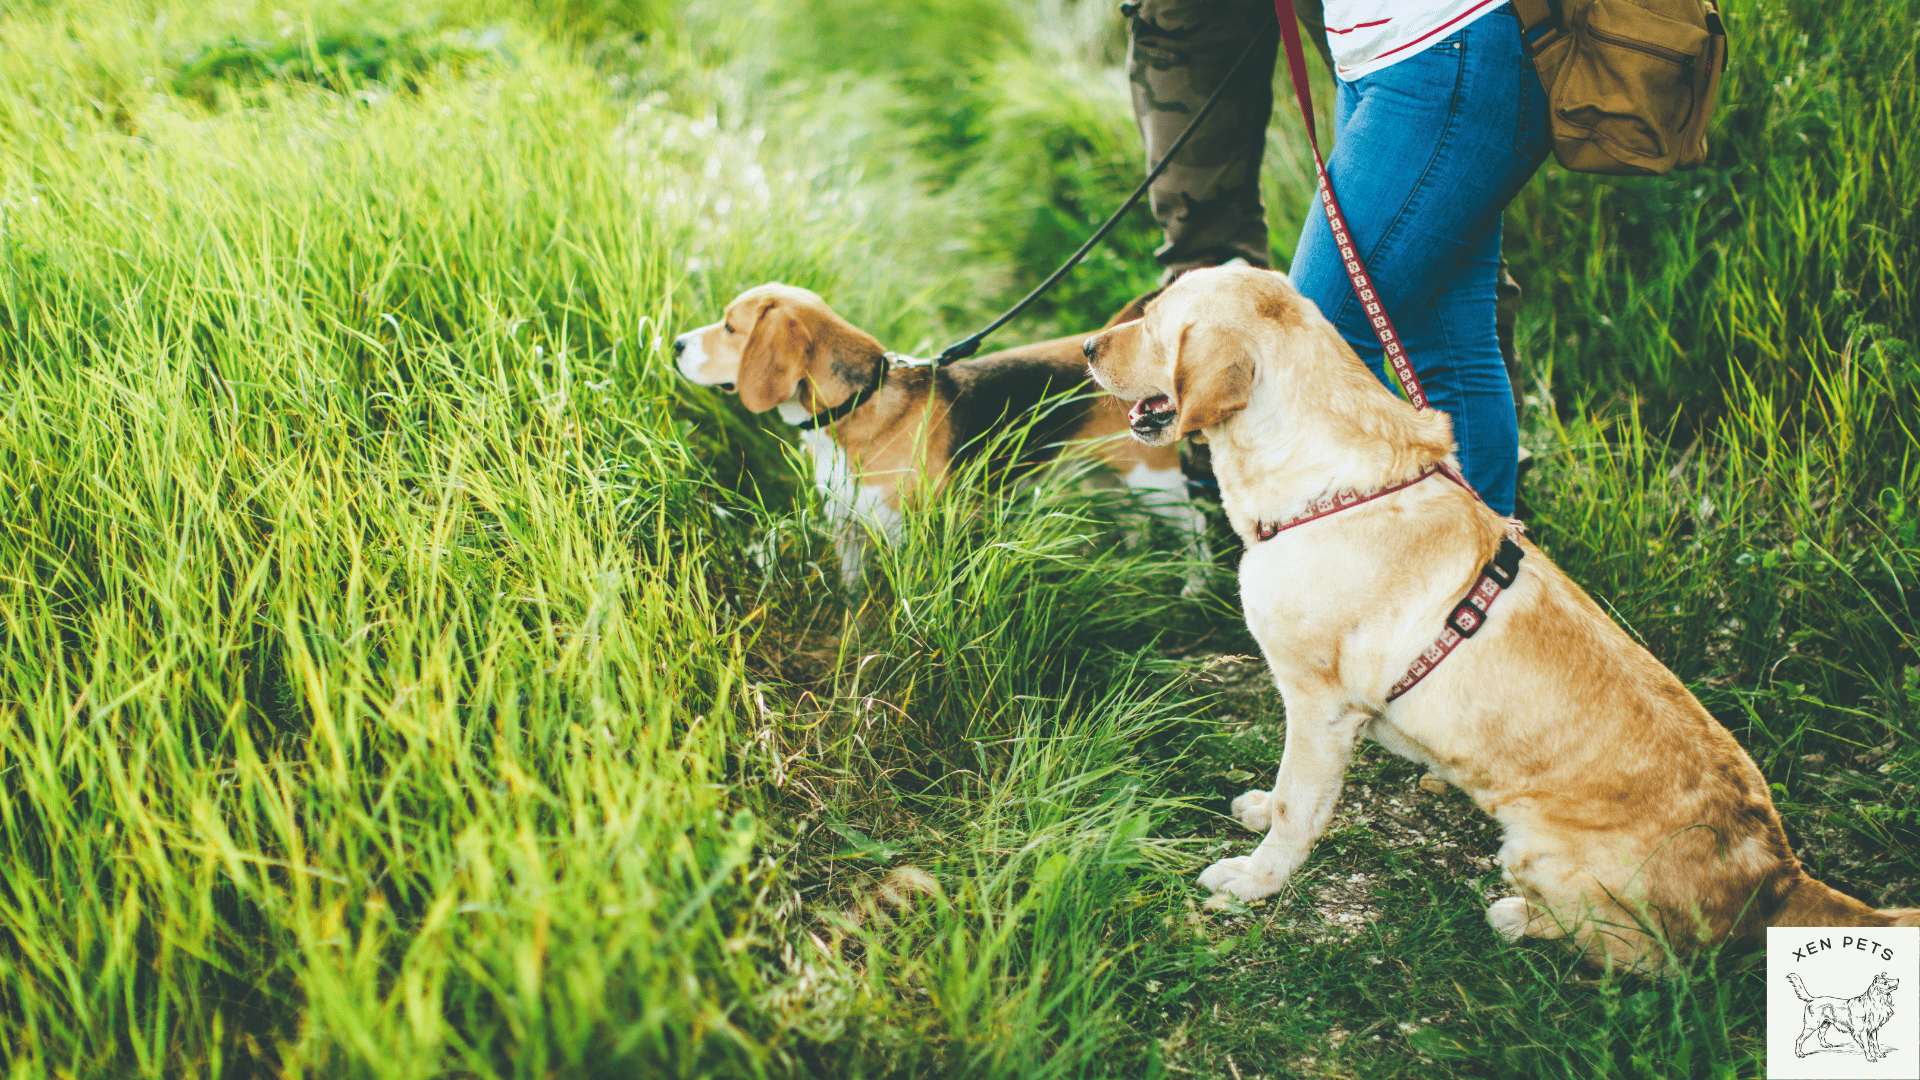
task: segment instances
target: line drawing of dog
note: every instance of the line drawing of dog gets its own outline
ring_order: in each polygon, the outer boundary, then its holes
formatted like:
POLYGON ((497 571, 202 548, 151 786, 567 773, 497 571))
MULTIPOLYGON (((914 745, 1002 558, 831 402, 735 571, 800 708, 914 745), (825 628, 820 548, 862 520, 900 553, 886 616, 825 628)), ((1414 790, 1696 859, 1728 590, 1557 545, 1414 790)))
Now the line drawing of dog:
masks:
POLYGON ((1786 977, 1798 998, 1807 1003, 1803 1011, 1802 1030, 1794 1045, 1795 1055, 1801 1058, 1830 1049, 1846 1049, 1847 1043, 1831 1044, 1824 1038, 1829 1030, 1848 1035, 1870 1062, 1877 1062, 1893 1051, 1881 1043, 1879 1033, 1893 1015, 1892 992, 1898 988, 1898 981, 1881 971, 1861 994, 1850 998, 1810 995, 1799 975, 1790 973, 1786 977), (1802 1047, 1810 1035, 1816 1035, 1817 1050, 1808 1051, 1802 1047))
MULTIPOLYGON (((797 426, 813 424, 850 402, 855 406, 837 420, 802 430, 800 438, 814 462, 814 481, 835 534, 842 581, 853 588, 862 576, 869 535, 896 540, 904 524, 902 504, 919 486, 938 488, 958 462, 986 445, 987 434, 1036 416, 1020 466, 1050 461, 1065 443, 1087 442, 1090 452, 1141 497, 1144 508, 1182 532, 1191 566, 1184 593, 1192 596, 1204 588, 1209 555, 1203 514, 1190 501, 1177 447, 1149 447, 1125 436, 1131 423, 1126 403, 1098 391, 1062 401, 1051 397, 1076 388, 1093 390, 1081 348, 1084 334, 999 351, 939 368, 925 363, 890 367, 891 354, 807 289, 771 282, 747 290, 728 303, 720 321, 680 334, 672 344, 679 374, 694 383, 736 393, 750 413, 777 409, 782 419, 797 426)), ((1138 317, 1146 297, 1125 307, 1114 321, 1138 317)))
POLYGON ((1094 334, 1083 346, 1097 382, 1133 406, 1134 436, 1163 447, 1195 433, 1208 442, 1228 519, 1245 544, 1238 577, 1243 612, 1285 703, 1285 746, 1272 787, 1234 798, 1233 816, 1265 837, 1249 855, 1220 859, 1198 877, 1215 904, 1271 897, 1286 887, 1331 819, 1358 738, 1369 737, 1461 789, 1504 828, 1498 861, 1517 894, 1492 903, 1486 918, 1502 939, 1570 937, 1591 964, 1651 974, 1674 954, 1763 937, 1766 926, 1920 926, 1920 909, 1878 910, 1811 877, 1793 853, 1763 774, 1746 751, 1677 678, 1529 540, 1516 579, 1479 631, 1403 697, 1388 696, 1500 547, 1507 522, 1458 485, 1420 475, 1456 460, 1448 415, 1416 409, 1384 388, 1320 312, 1277 271, 1213 268, 1188 272, 1147 304, 1143 317, 1094 334), (1405 483, 1390 494, 1285 531, 1262 533, 1332 493, 1378 491, 1405 483))

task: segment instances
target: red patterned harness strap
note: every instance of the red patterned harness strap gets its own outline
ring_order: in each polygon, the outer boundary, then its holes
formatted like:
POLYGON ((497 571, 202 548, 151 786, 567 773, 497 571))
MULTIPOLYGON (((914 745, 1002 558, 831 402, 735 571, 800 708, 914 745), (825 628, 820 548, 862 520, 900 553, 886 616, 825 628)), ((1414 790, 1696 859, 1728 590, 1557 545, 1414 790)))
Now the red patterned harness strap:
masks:
MULTIPOLYGON (((1322 495, 1312 501, 1303 510, 1274 522, 1256 522, 1255 531, 1257 542, 1271 539, 1280 532, 1318 518, 1352 508, 1415 485, 1436 474, 1442 475, 1478 499, 1478 494, 1452 466, 1442 463, 1430 463, 1423 466, 1416 477, 1366 493, 1362 493, 1349 489, 1322 495)), ((1519 523, 1510 521, 1510 529, 1519 523)))
POLYGON ((1365 494, 1349 489, 1322 495, 1312 501, 1303 510, 1274 522, 1258 522, 1255 529, 1257 541, 1266 541, 1281 532, 1306 522, 1354 507, 1415 485, 1440 471, 1436 464, 1424 465, 1416 477, 1365 494))
POLYGON ((1402 678, 1392 686, 1385 699, 1390 702, 1405 694, 1424 678, 1465 639, 1471 637, 1483 626, 1489 610, 1499 595, 1513 584, 1524 552, 1512 538, 1504 536, 1494 559, 1483 567, 1473 586, 1448 616, 1439 637, 1420 655, 1402 678))
POLYGON ((1291 79, 1315 159, 1319 181, 1318 193, 1332 235, 1356 296, 1362 304, 1396 378, 1411 403, 1421 411, 1431 407, 1408 356, 1366 270, 1335 195, 1327 167, 1319 147, 1301 39, 1292 0, 1275 0, 1276 14, 1280 22, 1291 79))

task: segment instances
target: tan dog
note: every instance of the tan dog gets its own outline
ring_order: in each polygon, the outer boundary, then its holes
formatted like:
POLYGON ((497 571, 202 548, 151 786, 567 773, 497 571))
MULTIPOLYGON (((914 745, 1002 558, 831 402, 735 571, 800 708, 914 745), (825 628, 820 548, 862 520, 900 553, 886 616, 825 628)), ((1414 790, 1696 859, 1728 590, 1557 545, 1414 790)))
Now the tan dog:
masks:
MULTIPOLYGON (((749 289, 726 306, 722 321, 679 335, 674 348, 680 373, 695 383, 737 391, 749 412, 777 409, 784 420, 799 426, 815 465, 815 481, 835 528, 843 581, 859 582, 869 531, 897 538, 903 503, 922 483, 937 488, 962 459, 983 449, 994 430, 1031 418, 1042 400, 1089 385, 1080 335, 1013 349, 943 367, 902 365, 871 336, 852 326, 811 291, 775 283, 749 289)), ((1140 493, 1147 508, 1183 530, 1192 564, 1186 591, 1200 589, 1208 559, 1202 514, 1189 503, 1177 446, 1145 447, 1128 438, 1125 404, 1102 394, 1052 403, 1036 417, 1020 464, 1037 464, 1054 456, 1063 442, 1088 442, 1091 452, 1140 493)), ((1137 317, 1139 300, 1119 317, 1137 317)))
POLYGON ((1143 319, 1101 331, 1084 345, 1097 382, 1134 405, 1133 430, 1148 445, 1165 446, 1190 433, 1205 436, 1231 523, 1247 544, 1241 568, 1242 607, 1284 698, 1288 735, 1274 788, 1234 799, 1233 814, 1266 837, 1250 856, 1220 860, 1200 875, 1202 886, 1244 901, 1279 892, 1329 822, 1357 736, 1367 735, 1461 788, 1506 828, 1499 860, 1522 895, 1494 903, 1487 919, 1505 939, 1572 935, 1592 961, 1651 971, 1663 961, 1650 929, 1681 951, 1776 925, 1919 925, 1920 911, 1877 911, 1808 877, 1790 850, 1763 776, 1739 745, 1671 674, 1530 543, 1517 574, 1479 630, 1402 697, 1387 700, 1501 544, 1506 522, 1442 475, 1261 539, 1263 533, 1330 491, 1376 492, 1453 461, 1449 419, 1440 412, 1418 412, 1383 388, 1315 307, 1278 272, 1214 269, 1188 273, 1150 304, 1143 319))
POLYGON ((1786 977, 1798 998, 1806 1003, 1803 1012, 1803 1029, 1794 1044, 1795 1056, 1805 1058, 1810 1052, 1803 1048, 1809 1037, 1814 1037, 1815 1049, 1810 1053, 1846 1046, 1845 1042, 1831 1045, 1824 1040, 1828 1031, 1850 1036, 1869 1062, 1875 1062, 1892 1052, 1880 1043, 1879 1032, 1892 1018, 1893 1010, 1891 996, 1900 984, 1883 971, 1875 976, 1866 990, 1852 998, 1816 997, 1809 994, 1799 975, 1790 972, 1786 977))

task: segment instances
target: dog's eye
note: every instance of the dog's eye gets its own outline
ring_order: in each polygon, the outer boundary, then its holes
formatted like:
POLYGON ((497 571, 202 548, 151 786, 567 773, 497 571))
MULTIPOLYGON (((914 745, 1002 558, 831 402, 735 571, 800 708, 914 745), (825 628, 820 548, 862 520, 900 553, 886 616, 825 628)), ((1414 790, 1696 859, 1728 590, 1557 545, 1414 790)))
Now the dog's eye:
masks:
POLYGON ((735 332, 729 323, 723 323, 723 328, 724 332, 730 334, 735 332))

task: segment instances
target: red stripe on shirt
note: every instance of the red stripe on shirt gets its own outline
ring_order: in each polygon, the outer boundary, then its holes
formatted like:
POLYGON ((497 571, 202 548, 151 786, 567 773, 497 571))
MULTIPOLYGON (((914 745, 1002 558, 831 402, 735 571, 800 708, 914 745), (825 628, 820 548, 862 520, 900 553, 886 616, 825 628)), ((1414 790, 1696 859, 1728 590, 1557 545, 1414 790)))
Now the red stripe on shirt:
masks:
POLYGON ((1381 25, 1391 21, 1391 17, 1370 22, 1359 23, 1345 29, 1336 29, 1329 27, 1324 27, 1327 33, 1334 34, 1344 34, 1349 33, 1357 29, 1381 25))
POLYGON ((1440 33, 1485 7, 1501 0, 1483 0, 1478 4, 1424 35, 1414 40, 1380 54, 1367 61, 1370 63, 1404 50, 1420 43, 1435 35, 1440 33))
POLYGON ((1342 68, 1341 71, 1349 71, 1366 64, 1371 64, 1385 57, 1419 44, 1474 14, 1490 4, 1504 0, 1482 0, 1482 2, 1422 36, 1395 48, 1370 58, 1362 64, 1342 68))

